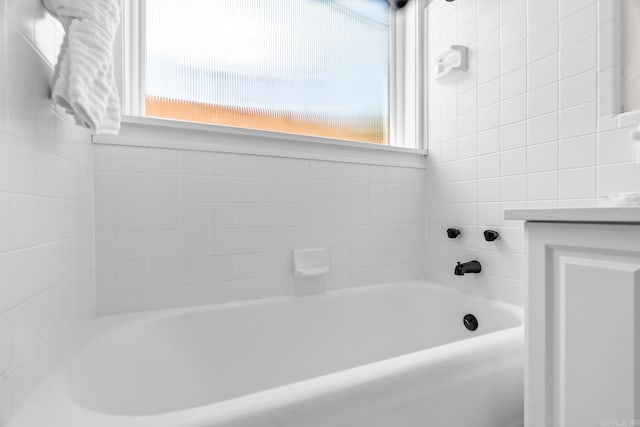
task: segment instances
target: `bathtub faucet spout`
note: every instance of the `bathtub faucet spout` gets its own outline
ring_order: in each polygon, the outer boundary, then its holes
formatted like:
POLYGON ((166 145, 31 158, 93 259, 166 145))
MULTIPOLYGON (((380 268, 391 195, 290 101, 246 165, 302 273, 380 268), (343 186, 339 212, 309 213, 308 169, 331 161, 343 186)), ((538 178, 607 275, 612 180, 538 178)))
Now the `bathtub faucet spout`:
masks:
POLYGON ((458 276, 463 276, 468 273, 481 273, 481 265, 479 261, 474 260, 464 263, 458 262, 456 268, 455 266, 454 274, 458 276))

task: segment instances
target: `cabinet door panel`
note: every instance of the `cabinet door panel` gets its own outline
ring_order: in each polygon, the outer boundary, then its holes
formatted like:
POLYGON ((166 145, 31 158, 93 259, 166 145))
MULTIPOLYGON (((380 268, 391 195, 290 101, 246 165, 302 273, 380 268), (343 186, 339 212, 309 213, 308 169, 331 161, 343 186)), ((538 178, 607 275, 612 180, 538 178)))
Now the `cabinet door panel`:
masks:
POLYGON ((609 417, 630 420, 634 417, 635 382, 632 373, 636 371, 635 356, 635 344, 638 340, 636 335, 634 309, 637 305, 638 265, 619 262, 601 262, 588 257, 561 255, 557 257, 559 274, 556 278, 556 293, 554 297, 555 326, 554 331, 554 361, 557 377, 554 393, 558 411, 559 426, 601 426, 609 417))
POLYGON ((527 355, 526 426, 580 427, 585 426, 618 425, 614 422, 632 423, 640 421, 640 228, 628 226, 549 224, 533 224, 527 226, 529 243, 529 284, 527 296, 527 355))

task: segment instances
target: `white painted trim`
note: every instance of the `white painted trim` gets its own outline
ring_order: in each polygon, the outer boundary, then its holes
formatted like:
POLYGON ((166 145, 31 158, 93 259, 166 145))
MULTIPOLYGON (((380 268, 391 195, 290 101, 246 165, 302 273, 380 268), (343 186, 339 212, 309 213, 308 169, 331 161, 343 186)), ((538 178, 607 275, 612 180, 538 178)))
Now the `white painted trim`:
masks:
POLYGON ((116 136, 104 135, 93 135, 93 143, 98 144, 149 147, 184 150, 234 153, 319 160, 340 162, 404 167, 424 169, 427 151, 398 147, 384 146, 373 144, 283 133, 195 123, 144 117, 124 117, 120 134, 116 136))
MULTIPOLYGON (((622 36, 624 21, 622 14, 622 0, 600 0, 596 3, 599 9, 598 34, 598 104, 599 132, 640 125, 640 110, 624 111, 623 99, 624 81, 624 53, 622 48, 623 40, 622 36), (609 45, 603 42, 609 40, 609 45)), ((640 138, 640 131, 631 131, 630 138, 636 140, 640 138)), ((639 148, 636 162, 640 163, 640 150, 639 148)))
POLYGON ((402 62, 398 57, 397 41, 398 37, 398 13, 392 12, 390 17, 389 28, 389 83, 388 87, 389 92, 388 96, 389 102, 389 127, 388 132, 390 145, 397 146, 396 142, 401 140, 401 136, 398 132, 399 115, 397 97, 400 89, 397 83, 398 79, 396 77, 400 71, 402 66, 402 62))
POLYGON ((146 59, 144 38, 145 30, 145 0, 125 0, 122 17, 121 44, 121 52, 115 52, 123 63, 122 91, 123 111, 127 114, 143 116, 145 112, 144 92, 145 63, 146 59))
POLYGON ((417 147, 423 150, 427 146, 422 118, 425 110, 423 88, 424 37, 423 39, 424 11, 428 0, 417 0, 407 4, 404 8, 394 11, 391 22, 390 31, 390 61, 392 66, 390 76, 390 107, 391 121, 390 126, 391 144, 400 147, 417 147))
POLYGON ((597 29, 598 45, 598 95, 599 119, 614 118, 623 112, 622 92, 623 88, 622 80, 623 66, 621 0, 601 0, 596 3, 598 10, 598 25, 597 29), (613 56, 613 63, 608 62, 609 56, 613 56), (607 45, 602 42, 609 39, 611 44, 607 45), (606 20, 605 17, 611 17, 611 20, 606 20))

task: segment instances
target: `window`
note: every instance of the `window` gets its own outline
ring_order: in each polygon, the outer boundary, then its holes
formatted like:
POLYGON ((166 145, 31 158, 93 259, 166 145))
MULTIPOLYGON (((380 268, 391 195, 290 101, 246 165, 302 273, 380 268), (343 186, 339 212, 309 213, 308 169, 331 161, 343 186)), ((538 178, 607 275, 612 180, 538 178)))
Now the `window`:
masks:
POLYGON ((140 37, 145 60, 141 67, 141 114, 147 116, 382 144, 390 143, 390 9, 386 0, 147 0, 143 7, 144 32, 140 37))
MULTIPOLYGON (((152 125, 172 126, 169 122, 157 123, 153 118, 184 121, 175 128, 190 128, 189 122, 212 124, 211 131, 246 136, 248 142, 257 143, 260 138, 277 139, 279 134, 303 135, 306 142, 323 142, 320 137, 410 148, 423 148, 424 120, 422 71, 424 64, 422 29, 423 13, 429 0, 412 0, 400 10, 390 9, 387 0, 124 0, 123 25, 117 41, 122 46, 122 55, 116 55, 116 73, 121 87, 124 113, 134 122, 152 125)), ((296 136, 282 138, 294 141, 296 136)))

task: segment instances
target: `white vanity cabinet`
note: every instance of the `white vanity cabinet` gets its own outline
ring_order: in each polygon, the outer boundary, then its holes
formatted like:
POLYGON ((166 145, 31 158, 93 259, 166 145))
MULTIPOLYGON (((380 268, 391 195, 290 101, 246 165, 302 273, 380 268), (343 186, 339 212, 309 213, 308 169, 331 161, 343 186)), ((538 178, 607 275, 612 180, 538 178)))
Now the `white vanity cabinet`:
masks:
POLYGON ((596 209, 517 210, 505 212, 506 219, 526 219, 528 262, 528 278, 526 313, 525 427, 640 426, 640 208, 600 208, 596 209))

